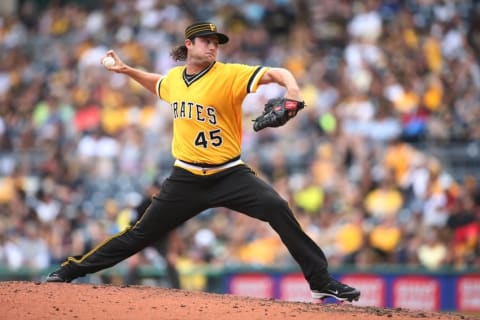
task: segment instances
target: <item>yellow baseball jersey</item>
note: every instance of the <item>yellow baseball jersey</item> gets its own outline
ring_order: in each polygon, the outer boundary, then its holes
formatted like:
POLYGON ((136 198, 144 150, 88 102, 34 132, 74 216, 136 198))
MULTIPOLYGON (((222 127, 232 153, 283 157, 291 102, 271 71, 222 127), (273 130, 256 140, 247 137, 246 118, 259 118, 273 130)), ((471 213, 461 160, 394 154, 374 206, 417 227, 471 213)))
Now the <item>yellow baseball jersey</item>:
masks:
POLYGON ((187 78, 185 66, 174 67, 157 82, 156 90, 158 97, 169 103, 173 113, 173 129, 172 152, 174 158, 187 162, 216 165, 221 164, 240 156, 241 152, 242 130, 242 102, 246 95, 257 90, 259 81, 263 74, 267 71, 267 67, 215 62, 213 64, 192 78, 187 78))

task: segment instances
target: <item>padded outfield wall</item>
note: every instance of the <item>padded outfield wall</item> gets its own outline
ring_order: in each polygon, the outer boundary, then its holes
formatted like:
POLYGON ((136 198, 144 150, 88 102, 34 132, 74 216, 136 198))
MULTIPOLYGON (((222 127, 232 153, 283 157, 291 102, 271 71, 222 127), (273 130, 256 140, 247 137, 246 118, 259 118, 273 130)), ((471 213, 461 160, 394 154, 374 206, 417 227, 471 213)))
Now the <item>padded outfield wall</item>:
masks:
MULTIPOLYGON (((480 312, 480 271, 458 272, 451 271, 430 273, 414 272, 410 270, 402 270, 393 271, 389 270, 369 272, 351 270, 347 272, 333 272, 333 276, 339 280, 355 287, 362 292, 361 299, 354 305, 399 308, 404 308, 431 311, 451 311, 480 312)), ((295 301, 314 301, 310 296, 309 288, 301 273, 265 272, 250 271, 241 273, 233 272, 226 275, 225 280, 225 292, 232 294, 295 301)))

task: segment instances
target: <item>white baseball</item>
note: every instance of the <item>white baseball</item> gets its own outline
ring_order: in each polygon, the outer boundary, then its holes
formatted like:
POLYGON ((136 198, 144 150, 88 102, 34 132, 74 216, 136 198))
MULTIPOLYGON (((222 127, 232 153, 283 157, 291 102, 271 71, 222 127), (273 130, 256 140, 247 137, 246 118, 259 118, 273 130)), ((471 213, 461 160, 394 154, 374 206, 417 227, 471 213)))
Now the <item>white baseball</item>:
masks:
POLYGON ((115 63, 115 59, 110 56, 106 56, 108 57, 103 58, 102 63, 105 67, 110 67, 114 65, 115 63))

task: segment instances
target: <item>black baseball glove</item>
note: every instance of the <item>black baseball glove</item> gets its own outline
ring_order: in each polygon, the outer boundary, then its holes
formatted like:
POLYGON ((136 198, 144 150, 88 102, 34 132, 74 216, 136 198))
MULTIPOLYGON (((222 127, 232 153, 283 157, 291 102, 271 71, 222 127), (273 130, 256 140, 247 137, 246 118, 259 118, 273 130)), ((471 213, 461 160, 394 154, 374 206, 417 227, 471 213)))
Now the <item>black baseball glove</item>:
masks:
POLYGON ((254 131, 259 131, 267 127, 278 127, 283 125, 297 114, 298 111, 305 107, 305 103, 303 101, 299 101, 291 99, 283 98, 273 98, 269 99, 265 105, 263 113, 253 121, 254 121, 253 127, 254 131))

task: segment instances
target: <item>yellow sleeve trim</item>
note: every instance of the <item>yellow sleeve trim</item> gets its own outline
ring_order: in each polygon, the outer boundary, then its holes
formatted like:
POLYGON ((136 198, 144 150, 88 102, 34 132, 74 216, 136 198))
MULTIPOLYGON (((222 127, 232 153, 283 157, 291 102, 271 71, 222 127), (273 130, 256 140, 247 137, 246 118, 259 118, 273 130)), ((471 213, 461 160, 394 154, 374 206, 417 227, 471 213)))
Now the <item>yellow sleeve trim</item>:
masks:
POLYGON ((261 78, 264 74, 269 68, 260 66, 254 72, 250 78, 248 82, 247 89, 247 93, 251 93, 255 92, 258 87, 258 83, 261 78))
POLYGON ((164 78, 164 76, 161 76, 157 81, 155 86, 155 90, 156 94, 159 98, 161 98, 160 91, 160 87, 161 83, 164 78))

